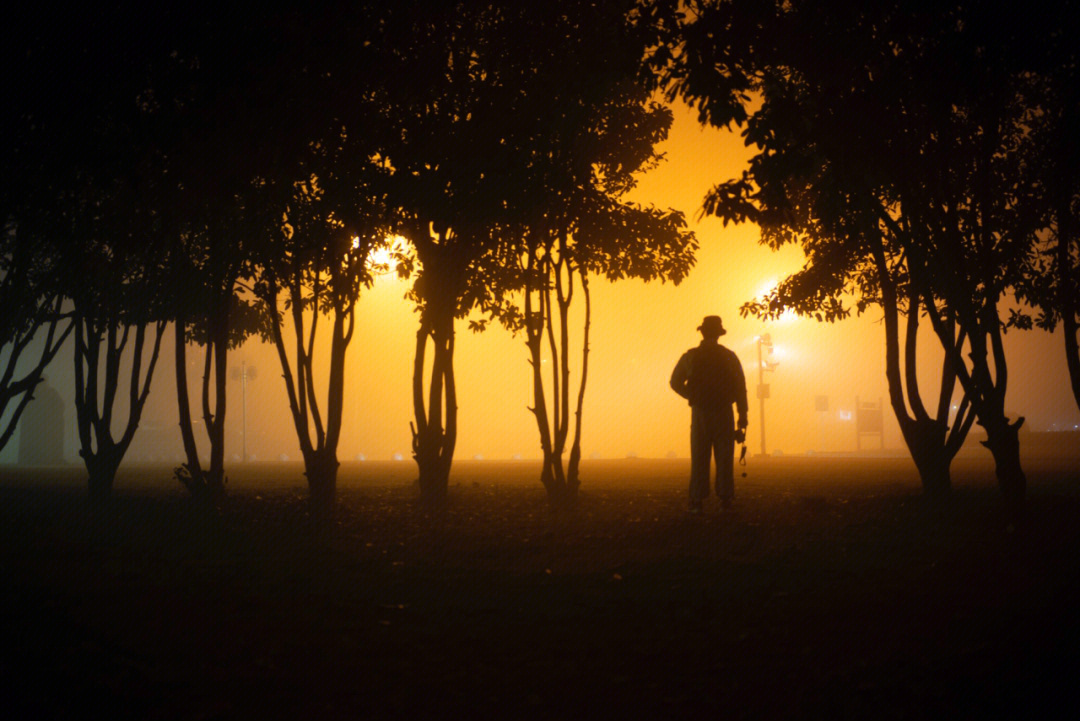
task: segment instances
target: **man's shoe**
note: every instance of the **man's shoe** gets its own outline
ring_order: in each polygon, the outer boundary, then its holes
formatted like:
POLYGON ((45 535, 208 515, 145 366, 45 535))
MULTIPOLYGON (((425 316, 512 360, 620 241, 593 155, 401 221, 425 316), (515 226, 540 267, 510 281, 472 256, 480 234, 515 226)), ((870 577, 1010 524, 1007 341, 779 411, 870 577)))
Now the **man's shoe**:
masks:
POLYGON ((692 514, 701 514, 703 509, 702 508, 702 504, 699 502, 693 502, 689 505, 688 512, 692 514))

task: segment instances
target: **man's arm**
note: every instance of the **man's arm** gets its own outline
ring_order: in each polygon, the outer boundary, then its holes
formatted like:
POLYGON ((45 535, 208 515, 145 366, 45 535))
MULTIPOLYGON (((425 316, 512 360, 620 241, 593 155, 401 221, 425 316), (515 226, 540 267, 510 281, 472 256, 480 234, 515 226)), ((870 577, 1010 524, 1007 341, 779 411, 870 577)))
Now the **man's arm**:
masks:
POLYGON ((742 366, 737 357, 733 354, 732 371, 735 382, 736 402, 735 400, 738 413, 738 425, 741 429, 747 427, 748 423, 747 419, 748 403, 745 376, 742 366))
POLYGON ((670 379, 670 385, 673 390, 685 399, 689 400, 688 390, 689 374, 689 351, 681 356, 674 369, 670 379))

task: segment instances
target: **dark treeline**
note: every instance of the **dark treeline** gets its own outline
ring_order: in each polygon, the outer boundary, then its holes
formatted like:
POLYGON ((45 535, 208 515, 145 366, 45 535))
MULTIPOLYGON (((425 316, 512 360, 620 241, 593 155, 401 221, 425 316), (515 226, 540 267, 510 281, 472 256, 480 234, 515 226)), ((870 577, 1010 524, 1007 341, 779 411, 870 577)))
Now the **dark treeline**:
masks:
POLYGON ((533 367, 534 413, 543 452, 542 481, 554 506, 571 506, 577 494, 590 321, 589 277, 682 280, 693 265, 696 240, 679 212, 627 202, 637 175, 657 163, 673 114, 658 98, 689 101, 707 124, 739 127, 757 153, 742 177, 721 181, 705 198, 704 211, 732 222, 754 221, 768 245, 801 244, 807 266, 742 311, 770 318, 789 309, 830 322, 875 305, 884 315, 890 400, 928 494, 947 494, 950 463, 974 422, 984 427, 1002 491, 1014 507, 1025 496, 1017 430, 1024 419, 1004 415, 1007 367, 1000 338, 1007 328, 1063 325, 1073 389, 1080 404, 1078 306, 1076 29, 1030 5, 1003 11, 996 4, 627 0, 512 3, 389 0, 247 7, 225 4, 213 15, 119 3, 80 9, 26 8, 4 28, 3 250, 0 254, 0 414, 11 406, 1 448, 58 347, 70 337, 75 347, 76 416, 91 497, 104 500, 139 424, 164 333, 173 328, 181 437, 187 460, 175 473, 196 498, 211 502, 225 493, 225 387, 229 350, 256 334, 276 347, 315 513, 325 515, 333 507, 346 383, 344 359, 354 340, 354 320, 376 271, 370 255, 399 236, 393 270, 411 279, 418 320, 413 369, 413 449, 422 499, 443 503, 456 444, 455 320, 476 313, 524 335, 533 367), (919 323, 929 323, 942 345, 941 390, 928 404, 919 392, 914 354, 919 323), (186 355, 197 350, 203 363, 197 398, 190 397, 186 355), (329 353, 327 382, 315 382, 316 352, 329 353), (575 297, 585 310, 583 328, 569 327, 575 297), (207 434, 209 457, 200 457, 195 430, 207 434), (315 345, 316 333, 329 333, 329 347, 315 345))
POLYGON ((37 9, 8 26, 8 67, 20 69, 6 90, 3 203, 6 221, 4 282, 24 298, 5 299, 5 315, 15 326, 2 340, 17 350, 44 328, 53 336, 31 374, 5 382, 5 395, 25 405, 45 365, 68 334, 75 338, 76 415, 91 497, 108 498, 118 465, 136 432, 166 328, 174 329, 180 431, 187 460, 175 473, 196 498, 213 501, 224 493, 225 384, 229 350, 254 333, 274 345, 280 362, 315 512, 325 515, 333 505, 346 383, 345 362, 363 289, 374 280, 371 253, 399 235, 408 241, 393 262, 398 273, 412 276, 419 321, 415 355, 413 445, 423 499, 443 502, 457 438, 453 322, 475 311, 526 333, 535 356, 545 328, 560 369, 551 379, 535 376, 535 411, 545 455, 543 481, 555 506, 574 502, 586 357, 576 398, 577 432, 569 442, 568 309, 577 284, 587 304, 589 275, 680 281, 692 265, 696 241, 679 212, 627 203, 636 175, 656 162, 673 116, 654 96, 659 80, 646 61, 674 20, 643 12, 631 0, 599 4, 574 0, 537 5, 395 1, 222 9, 212 16, 194 16, 180 8, 136 8, 124 3, 69 13, 37 9), (199 347, 203 371, 191 398, 186 355, 199 347), (317 354, 329 352, 329 378, 316 380, 317 354), (196 430, 207 433, 209 457, 200 458, 196 430))
POLYGON ((928 494, 943 495, 950 489, 949 466, 973 423, 984 428, 1001 490, 1012 508, 1022 505, 1026 481, 1020 461, 1018 432, 1024 418, 1006 418, 1004 407, 1009 374, 1001 337, 1010 326, 1051 328, 1062 321, 1073 390, 1080 405, 1076 293, 1080 270, 1075 221, 1080 205, 1077 165, 1077 14, 1072 2, 1005 6, 988 2, 689 2, 681 41, 668 63, 669 92, 694 104, 703 123, 741 126, 746 142, 757 150, 743 176, 719 183, 706 195, 705 211, 726 221, 753 221, 762 228, 762 242, 774 247, 795 242, 807 253, 805 268, 784 280, 770 296, 744 305, 743 313, 773 318, 788 309, 829 322, 876 305, 884 317, 890 402, 928 494), (915 368, 919 323, 929 323, 942 347, 940 394, 924 401, 915 368), (961 395, 956 414, 949 415, 954 390, 961 395))

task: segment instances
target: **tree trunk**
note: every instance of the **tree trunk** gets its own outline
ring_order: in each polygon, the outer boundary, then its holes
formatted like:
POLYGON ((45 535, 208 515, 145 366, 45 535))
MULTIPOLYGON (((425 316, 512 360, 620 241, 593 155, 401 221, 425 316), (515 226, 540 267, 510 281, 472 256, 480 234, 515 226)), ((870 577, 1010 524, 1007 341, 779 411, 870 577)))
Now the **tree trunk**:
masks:
POLYGON ((579 439, 575 439, 570 451, 567 467, 567 491, 568 499, 571 505, 576 503, 580 486, 580 467, 581 451, 579 439))
POLYGON ((955 452, 947 448, 945 440, 946 432, 942 424, 935 421, 910 421, 903 434, 910 453, 919 473, 924 495, 933 500, 942 500, 951 494, 951 463, 955 452))
POLYGON ((584 268, 579 268, 582 290, 585 302, 585 311, 583 335, 581 377, 578 392, 575 416, 575 430, 567 470, 567 480, 571 503, 576 503, 580 480, 579 472, 581 453, 581 438, 583 405, 586 383, 588 376, 588 362, 590 349, 591 311, 591 296, 588 283, 588 271, 584 268))
POLYGON ((987 432, 987 440, 982 443, 990 450, 995 462, 995 472, 999 488, 1008 507, 1014 514, 1022 512, 1025 500, 1026 488, 1026 476, 1021 465, 1019 449, 1019 429, 1024 421, 1022 417, 1012 424, 1003 414, 986 420, 980 418, 979 422, 987 432))
MULTIPOLYGON (((903 347, 903 363, 901 362, 900 315, 896 285, 885 255, 881 237, 877 236, 878 242, 873 249, 882 295, 886 341, 886 373, 890 402, 906 445, 919 473, 924 495, 931 500, 942 500, 951 494, 951 462, 967 433, 971 422, 966 413, 957 414, 958 427, 951 438, 947 423, 950 402, 957 375, 948 349, 943 362, 937 412, 938 418, 931 417, 925 408, 919 388, 916 352, 919 322, 919 297, 914 287, 910 289, 903 347), (909 404, 913 412, 908 411, 909 404)), ((948 327, 948 338, 954 338, 953 328, 948 327)))
MULTIPOLYGON (((175 476, 188 490, 193 500, 202 503, 218 503, 225 495, 225 484, 223 467, 224 447, 224 388, 226 379, 224 373, 225 347, 212 342, 205 349, 208 364, 212 353, 217 352, 218 358, 215 382, 218 414, 212 423, 207 418, 206 427, 211 447, 210 468, 205 470, 201 465, 195 440, 190 408, 186 369, 186 333, 183 318, 175 321, 175 366, 180 429, 187 462, 175 470, 175 476)), ((205 385, 210 379, 203 377, 204 397, 207 391, 205 385)))
POLYGON ((225 453, 225 434, 227 362, 229 326, 227 313, 216 325, 213 338, 215 399, 213 422, 207 426, 210 443, 210 463, 206 479, 208 489, 212 497, 221 498, 225 493, 224 459, 225 453))
POLYGON ((174 348, 174 360, 180 432, 187 462, 174 471, 175 478, 181 482, 195 500, 202 501, 206 499, 205 482, 195 440, 191 416, 186 367, 186 320, 179 316, 174 322, 175 343, 174 348))
POLYGON ((543 466, 541 476, 541 481, 545 488, 550 506, 554 510, 563 510, 571 506, 576 498, 576 489, 571 487, 566 478, 561 455, 557 455, 552 451, 545 451, 543 466))
POLYGON ((1071 390, 1078 408, 1080 408, 1080 342, 1078 342, 1078 333, 1080 329, 1074 310, 1063 309, 1063 331, 1067 368, 1069 373, 1071 390))
MULTIPOLYGON (((1073 261, 1073 222, 1070 210, 1071 198, 1067 193, 1059 198, 1057 205, 1058 244, 1056 254, 1056 266, 1059 308, 1062 319, 1066 360, 1071 389, 1076 403, 1080 408, 1080 343, 1077 335, 1080 328, 1077 318, 1077 303, 1075 283, 1076 270, 1073 261)), ((1059 184, 1064 184, 1065 180, 1059 180, 1059 184)))
POLYGON ((123 455, 122 450, 114 446, 100 448, 95 454, 84 454, 84 461, 88 474, 88 496, 91 503, 96 504, 106 503, 110 500, 116 473, 123 455))
POLYGON ((545 461, 542 473, 541 480, 545 487, 549 504, 552 511, 559 512, 571 509, 575 506, 577 498, 577 487, 569 483, 563 472, 561 456, 549 456, 545 461))
POLYGON ((336 481, 339 464, 333 449, 323 448, 311 452, 305 456, 305 474, 307 478, 309 489, 309 507, 313 518, 323 521, 329 518, 332 514, 336 497, 336 481))
POLYGON ((418 468, 418 484, 422 501, 435 506, 444 504, 447 496, 448 482, 456 441, 456 392, 453 367, 454 336, 452 302, 432 299, 424 312, 430 316, 423 321, 417 337, 416 357, 414 367, 414 407, 416 411, 416 425, 413 429, 413 449, 418 468), (434 352, 427 404, 425 410, 423 380, 425 348, 429 337, 432 341, 434 352))
POLYGON ((128 414, 123 433, 117 442, 111 435, 114 402, 119 381, 121 358, 128 340, 129 326, 119 333, 114 323, 104 333, 89 319, 83 317, 76 328, 75 369, 75 395, 76 415, 81 447, 79 452, 88 471, 88 490, 91 501, 103 501, 109 498, 117 469, 137 430, 141 413, 147 398, 165 327, 165 322, 155 323, 155 335, 150 358, 144 376, 142 372, 142 357, 145 341, 145 325, 137 325, 131 359, 128 414), (104 341, 106 348, 104 373, 100 373, 100 347, 104 341), (104 375, 105 387, 99 402, 98 375, 104 375))

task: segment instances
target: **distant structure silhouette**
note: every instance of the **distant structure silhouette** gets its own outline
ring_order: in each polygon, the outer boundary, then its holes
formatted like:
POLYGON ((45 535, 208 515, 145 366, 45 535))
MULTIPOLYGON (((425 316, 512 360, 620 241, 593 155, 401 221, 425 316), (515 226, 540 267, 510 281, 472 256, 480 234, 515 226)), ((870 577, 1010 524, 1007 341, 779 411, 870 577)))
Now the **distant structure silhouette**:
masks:
POLYGON ((720 316, 705 316, 698 329, 702 335, 702 342, 681 356, 671 376, 670 385, 675 392, 687 399, 691 408, 691 472, 689 490, 690 512, 699 513, 710 488, 710 461, 715 456, 716 470, 715 490, 723 505, 729 505, 734 495, 734 450, 736 438, 736 425, 732 405, 738 408, 738 431, 745 434, 748 406, 744 372, 735 353, 717 342, 725 333, 720 316))
POLYGON ((862 451, 862 438, 866 435, 877 435, 879 440, 880 449, 884 450, 883 400, 879 399, 877 403, 860 401, 856 396, 856 451, 862 451))
POLYGON ((59 393, 49 385, 44 377, 33 391, 33 398, 24 411, 20 420, 18 461, 19 465, 57 465, 63 463, 64 435, 65 424, 64 417, 64 403, 59 393))

